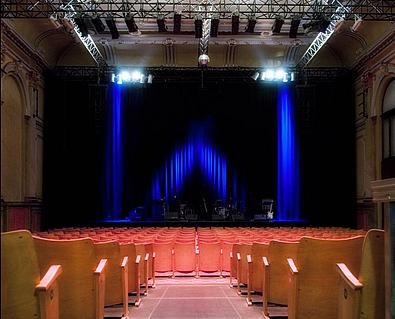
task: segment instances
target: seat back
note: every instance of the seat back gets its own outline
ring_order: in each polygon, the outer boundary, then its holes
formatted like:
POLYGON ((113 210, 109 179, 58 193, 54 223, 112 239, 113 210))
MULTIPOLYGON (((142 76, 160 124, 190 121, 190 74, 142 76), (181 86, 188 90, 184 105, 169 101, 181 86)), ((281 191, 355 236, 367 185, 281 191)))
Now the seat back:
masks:
POLYGON ((268 301, 273 303, 286 305, 288 301, 288 267, 287 258, 291 258, 295 260, 297 257, 298 242, 292 242, 276 241, 274 240, 270 242, 268 249, 268 260, 270 265, 269 282, 269 290, 268 301))
POLYGON ((295 300, 296 308, 296 318, 314 318, 329 319, 336 318, 338 310, 338 290, 339 282, 336 267, 336 263, 345 263, 354 274, 360 265, 363 240, 364 236, 357 236, 349 239, 316 239, 307 237, 303 237, 300 241, 296 263, 299 271, 298 278, 298 288, 295 300))
POLYGON ((385 262, 384 249, 384 231, 380 230, 372 229, 367 234, 363 244, 361 266, 359 276, 359 281, 364 285, 361 294, 361 303, 360 318, 385 318, 385 283, 384 266, 385 262))
POLYGON ((35 296, 35 286, 40 282, 40 273, 32 236, 28 230, 20 230, 1 234, 1 318, 8 319, 37 318, 41 318, 38 299, 35 296))
POLYGON ((269 245, 266 243, 253 243, 251 250, 252 266, 252 278, 250 278, 250 282, 251 286, 250 290, 256 291, 258 292, 262 292, 263 276, 262 270, 263 266, 262 256, 263 257, 268 255, 268 249, 269 245))
POLYGON ((56 240, 34 237, 34 245, 36 249, 41 277, 50 265, 57 264, 62 266, 63 271, 62 275, 59 279, 60 302, 59 309, 61 319, 78 318, 91 319, 95 318, 97 305, 96 304, 94 290, 94 272, 97 265, 93 241, 89 238, 70 240, 56 240))
POLYGON ((97 263, 99 263, 101 259, 107 259, 106 271, 105 284, 105 306, 113 305, 122 303, 122 278, 121 267, 122 259, 120 251, 120 245, 115 241, 108 241, 110 242, 96 243, 94 244, 97 263))
POLYGON ((152 245, 156 255, 155 258, 155 271, 158 272, 169 272, 173 270, 172 253, 174 245, 173 241, 158 241, 158 240, 152 245))
POLYGON ((191 272, 195 271, 196 267, 196 259, 195 242, 191 240, 189 243, 185 243, 175 242, 174 249, 174 267, 175 271, 180 272, 191 272))
POLYGON ((200 242, 199 245, 199 271, 208 272, 213 272, 220 271, 220 252, 221 248, 219 242, 200 242))
MULTIPOLYGON (((251 255, 252 249, 252 244, 240 244, 239 248, 239 252, 241 257, 240 264, 240 278, 238 278, 239 283, 246 284, 247 284, 248 274, 248 268, 247 255, 251 255)), ((237 259, 237 254, 236 257, 237 259)))

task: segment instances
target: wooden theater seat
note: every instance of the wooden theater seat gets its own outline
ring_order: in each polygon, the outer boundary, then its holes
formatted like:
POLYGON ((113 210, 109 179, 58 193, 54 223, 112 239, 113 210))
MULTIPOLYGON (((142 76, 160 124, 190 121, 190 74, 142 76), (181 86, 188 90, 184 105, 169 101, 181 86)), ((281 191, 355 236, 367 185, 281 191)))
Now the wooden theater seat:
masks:
POLYGON ((348 265, 351 271, 355 272, 358 268, 361 258, 362 245, 364 237, 362 235, 347 239, 317 239, 306 237, 301 238, 298 249, 296 261, 292 258, 287 259, 289 268, 288 305, 288 319, 308 319, 312 318, 329 319, 336 318, 338 310, 338 290, 339 284, 338 275, 336 269, 336 263, 342 262, 348 265))
POLYGON ((93 241, 89 238, 70 240, 55 240, 33 237, 41 273, 52 264, 58 264, 62 266, 63 274, 59 279, 60 313, 60 319, 80 318, 91 319, 102 319, 104 314, 105 282, 105 271, 107 260, 103 259, 98 262, 96 258, 93 241))
MULTIPOLYGON (((174 245, 174 272, 188 273, 195 272, 195 276, 197 276, 197 254, 195 246, 195 241, 184 242, 180 242, 176 241, 174 245)), ((173 272, 173 277, 175 274, 173 272)))
POLYGON ((144 295, 148 294, 149 283, 149 279, 153 279, 152 280, 151 288, 155 286, 155 254, 153 251, 153 243, 136 243, 135 246, 137 254, 141 256, 141 264, 142 262, 141 271, 141 278, 142 278, 141 282, 144 286, 145 290, 144 291, 144 295))
POLYGON ((8 319, 36 318, 39 319, 59 319, 59 299, 58 278, 62 271, 61 265, 49 265, 45 270, 45 274, 41 277, 36 253, 31 233, 26 230, 20 230, 1 234, 1 318, 8 319))
POLYGON ((268 302, 284 305, 287 305, 288 301, 288 264, 287 259, 291 258, 295 260, 297 256, 298 246, 299 242, 289 242, 272 240, 269 244, 266 256, 262 257, 263 265, 262 279, 263 279, 264 292, 262 296, 263 306, 263 312, 265 316, 269 316, 268 309, 268 302))
POLYGON ((132 243, 120 243, 120 250, 121 256, 128 256, 128 293, 136 295, 136 299, 133 303, 137 308, 141 303, 140 287, 141 281, 141 271, 142 265, 141 260, 141 256, 136 254, 136 246, 132 243))
POLYGON ((200 271, 209 273, 212 272, 217 272, 217 271, 221 272, 222 269, 221 264, 221 250, 220 243, 215 241, 209 241, 205 242, 201 241, 199 242, 198 263, 198 277, 200 271))
POLYGON ((241 244, 238 246, 238 250, 236 253, 236 258, 237 262, 236 267, 237 287, 237 291, 240 295, 242 294, 241 287, 243 285, 247 285, 248 279, 248 264, 247 255, 251 255, 252 249, 252 244, 241 244))
POLYGON ((339 300, 338 319, 385 318, 385 301, 384 256, 384 231, 380 230, 370 230, 367 234, 363 243, 361 264, 358 277, 349 269, 347 263, 338 263, 337 265, 341 280, 338 292, 339 300))
POLYGON ((157 240, 153 243, 153 248, 155 252, 155 271, 158 273, 174 272, 174 244, 172 240, 155 239, 157 240))
POLYGON ((248 305, 252 305, 252 299, 251 294, 254 290, 254 292, 263 292, 263 280, 262 261, 262 257, 267 256, 268 252, 269 243, 253 243, 251 250, 251 255, 247 255, 248 268, 247 287, 247 301, 248 305))
POLYGON ((123 317, 128 315, 128 256, 121 255, 120 246, 118 242, 114 241, 102 243, 96 243, 94 244, 97 261, 103 259, 107 259, 106 275, 105 282, 105 298, 104 305, 109 306, 119 304, 123 304, 122 313, 123 317))

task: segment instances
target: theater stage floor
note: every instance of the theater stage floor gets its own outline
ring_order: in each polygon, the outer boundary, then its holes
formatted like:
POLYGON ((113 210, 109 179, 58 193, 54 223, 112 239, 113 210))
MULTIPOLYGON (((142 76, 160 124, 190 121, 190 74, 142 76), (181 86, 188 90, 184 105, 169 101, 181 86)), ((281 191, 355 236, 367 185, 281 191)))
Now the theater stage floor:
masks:
MULTIPOLYGON (((237 296, 236 289, 229 287, 229 278, 207 277, 202 277, 197 279, 193 277, 176 277, 175 279, 165 278, 157 278, 156 283, 156 288, 150 290, 148 296, 144 296, 140 307, 129 306, 130 312, 128 318, 139 319, 160 319, 181 319, 194 318, 209 319, 232 318, 255 319, 262 319, 262 304, 257 304, 252 306, 248 306, 244 297, 237 296)), ((278 315, 284 315, 284 307, 270 307, 270 313, 278 318, 278 315)), ((119 314, 120 308, 117 306, 104 309, 106 316, 119 314)))

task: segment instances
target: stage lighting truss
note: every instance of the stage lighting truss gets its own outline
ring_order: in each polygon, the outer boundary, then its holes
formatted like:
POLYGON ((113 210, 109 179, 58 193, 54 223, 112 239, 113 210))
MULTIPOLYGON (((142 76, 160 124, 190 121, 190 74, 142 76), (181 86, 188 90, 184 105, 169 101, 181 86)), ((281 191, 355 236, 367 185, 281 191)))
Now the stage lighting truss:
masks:
POLYGON ((136 84, 142 84, 146 83, 151 84, 153 80, 153 75, 151 74, 146 74, 139 70, 122 70, 120 71, 112 74, 111 77, 111 82, 115 83, 120 85, 129 83, 136 84))
POLYGON ((254 14, 257 20, 263 19, 273 20, 280 14, 284 20, 291 20, 295 15, 299 16, 305 21, 315 20, 317 13, 325 12, 328 17, 338 13, 338 6, 348 8, 345 20, 353 20, 355 15, 364 20, 385 21, 393 21, 395 17, 395 6, 391 5, 392 0, 314 0, 310 1, 302 0, 254 0, 217 0, 213 1, 197 0, 139 0, 135 1, 113 0, 98 1, 94 0, 13 0, 1 0, 0 18, 48 18, 55 13, 61 18, 70 13, 72 6, 81 14, 89 16, 94 14, 103 19, 110 15, 114 18, 124 19, 127 14, 131 14, 137 19, 156 19, 160 13, 167 19, 171 20, 176 12, 182 12, 182 19, 194 19, 197 14, 209 14, 213 12, 218 13, 220 19, 231 19, 234 12, 238 12, 240 19, 247 21, 250 15, 254 14), (210 4, 205 6, 201 8, 204 3, 210 4))
POLYGON ((106 67, 107 65, 106 61, 97 47, 93 39, 89 34, 83 35, 80 29, 76 23, 74 17, 81 14, 81 12, 77 12, 70 1, 67 5, 61 5, 62 9, 66 12, 63 17, 67 21, 68 21, 74 26, 74 30, 78 37, 85 47, 95 62, 97 66, 102 69, 106 67))
POLYGON ((281 68, 276 68, 278 69, 266 69, 259 72, 254 73, 253 77, 252 78, 257 81, 260 80, 260 81, 269 82, 291 82, 295 81, 295 73, 292 71, 287 71, 281 68))
MULTIPOLYGON (((336 29, 337 24, 345 20, 348 16, 353 15, 356 20, 361 20, 361 17, 353 13, 353 8, 350 6, 346 6, 342 4, 339 0, 321 0, 328 6, 336 6, 336 10, 330 17, 326 26, 325 30, 321 30, 324 32, 319 32, 318 34, 311 44, 307 49, 298 63, 297 66, 303 68, 310 63, 310 62, 324 45, 329 39, 336 29)), ((321 15, 321 20, 324 17, 321 15)))

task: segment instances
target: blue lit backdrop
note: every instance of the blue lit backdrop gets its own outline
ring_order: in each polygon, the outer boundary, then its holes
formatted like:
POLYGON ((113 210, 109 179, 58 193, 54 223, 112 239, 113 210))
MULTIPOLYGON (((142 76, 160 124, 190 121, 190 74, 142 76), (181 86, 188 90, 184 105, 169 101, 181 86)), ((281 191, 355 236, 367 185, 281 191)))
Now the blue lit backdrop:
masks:
POLYGON ((277 148, 277 205, 276 220, 291 220, 295 221, 300 219, 300 201, 299 178, 299 148, 296 135, 296 126, 293 106, 292 95, 288 85, 280 85, 278 97, 277 122, 278 141, 277 148))

